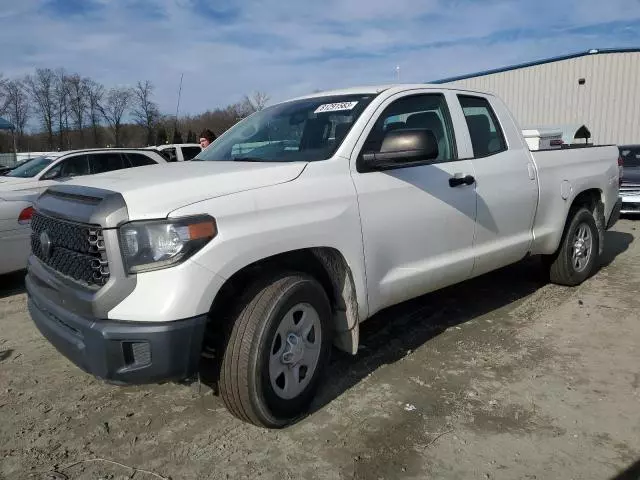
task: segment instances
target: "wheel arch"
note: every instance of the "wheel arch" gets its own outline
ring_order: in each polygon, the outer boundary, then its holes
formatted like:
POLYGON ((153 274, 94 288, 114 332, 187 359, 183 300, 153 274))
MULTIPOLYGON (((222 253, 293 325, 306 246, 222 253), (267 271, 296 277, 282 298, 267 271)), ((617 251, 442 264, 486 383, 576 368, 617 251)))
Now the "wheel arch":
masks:
POLYGON ((589 188, 582 191, 575 196, 568 211, 563 229, 563 237, 571 221, 576 212, 582 208, 586 208, 593 214, 598 228, 599 248, 598 254, 602 255, 604 244, 604 236, 606 228, 606 223, 603 191, 598 188, 589 188))
POLYGON ((215 322, 222 317, 222 324, 226 327, 231 320, 229 314, 235 298, 242 292, 242 287, 271 271, 290 270, 308 274, 317 280, 322 286, 330 301, 332 309, 332 325, 334 332, 334 345, 341 350, 353 354, 357 352, 359 337, 359 317, 358 300, 352 271, 342 253, 331 247, 311 247, 279 253, 250 263, 240 268, 225 281, 212 303, 210 313, 215 322))

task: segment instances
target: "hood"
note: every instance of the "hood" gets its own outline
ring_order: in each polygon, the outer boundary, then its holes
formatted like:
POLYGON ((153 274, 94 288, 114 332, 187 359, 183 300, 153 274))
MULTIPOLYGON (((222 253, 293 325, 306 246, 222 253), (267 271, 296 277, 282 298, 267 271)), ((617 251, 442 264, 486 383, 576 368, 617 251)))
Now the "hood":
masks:
POLYGON ((22 189, 24 190, 12 191, 0 191, 0 200, 9 201, 20 201, 35 202, 40 193, 38 190, 32 189, 22 189))
POLYGON ((34 186, 39 181, 31 177, 27 178, 14 177, 0 176, 0 192, 19 190, 25 188, 29 188, 29 185, 34 186))
POLYGON ((131 219, 163 218, 173 210, 190 204, 217 197, 288 182, 298 177, 306 166, 306 162, 277 163, 271 162, 194 161, 171 163, 127 169, 77 178, 64 183, 68 186, 79 185, 107 190, 120 193, 124 198, 131 219))

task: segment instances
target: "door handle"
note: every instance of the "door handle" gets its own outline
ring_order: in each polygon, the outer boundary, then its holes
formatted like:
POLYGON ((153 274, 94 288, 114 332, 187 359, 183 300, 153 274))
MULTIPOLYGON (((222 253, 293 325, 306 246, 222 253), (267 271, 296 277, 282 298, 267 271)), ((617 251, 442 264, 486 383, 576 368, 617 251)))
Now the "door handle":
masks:
POLYGON ((449 184, 451 188, 457 187, 463 185, 471 185, 475 183, 475 179, 474 177, 470 175, 465 175, 467 176, 459 177, 453 177, 449 178, 449 184))

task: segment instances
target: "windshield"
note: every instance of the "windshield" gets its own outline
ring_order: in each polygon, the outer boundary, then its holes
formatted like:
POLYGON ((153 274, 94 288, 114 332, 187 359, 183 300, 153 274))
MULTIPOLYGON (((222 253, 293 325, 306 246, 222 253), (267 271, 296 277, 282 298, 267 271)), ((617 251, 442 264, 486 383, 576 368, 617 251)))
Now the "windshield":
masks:
POLYGON ((40 173, 43 169, 52 163, 56 158, 44 157, 36 157, 29 160, 12 170, 5 176, 10 177, 28 178, 33 177, 40 173))
POLYGON ((225 161, 229 160, 267 162, 316 161, 330 158, 339 146, 350 129, 362 112, 376 95, 366 94, 318 97, 287 102, 266 108, 241 121, 215 140, 211 145, 196 156, 193 161, 225 161))

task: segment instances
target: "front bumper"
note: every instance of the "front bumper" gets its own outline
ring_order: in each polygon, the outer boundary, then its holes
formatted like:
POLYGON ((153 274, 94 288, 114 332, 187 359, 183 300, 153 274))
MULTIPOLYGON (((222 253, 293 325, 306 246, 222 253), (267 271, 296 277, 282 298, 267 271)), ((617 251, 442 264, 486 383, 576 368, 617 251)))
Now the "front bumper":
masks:
POLYGON ((622 201, 621 212, 623 214, 640 214, 640 195, 623 195, 620 197, 621 203, 622 201))
POLYGON ((84 371, 107 381, 120 384, 141 384, 183 379, 197 373, 207 316, 203 315, 187 319, 168 322, 129 322, 83 317, 60 307, 43 296, 28 274, 26 281, 29 311, 34 322, 43 335, 56 349, 84 371))

